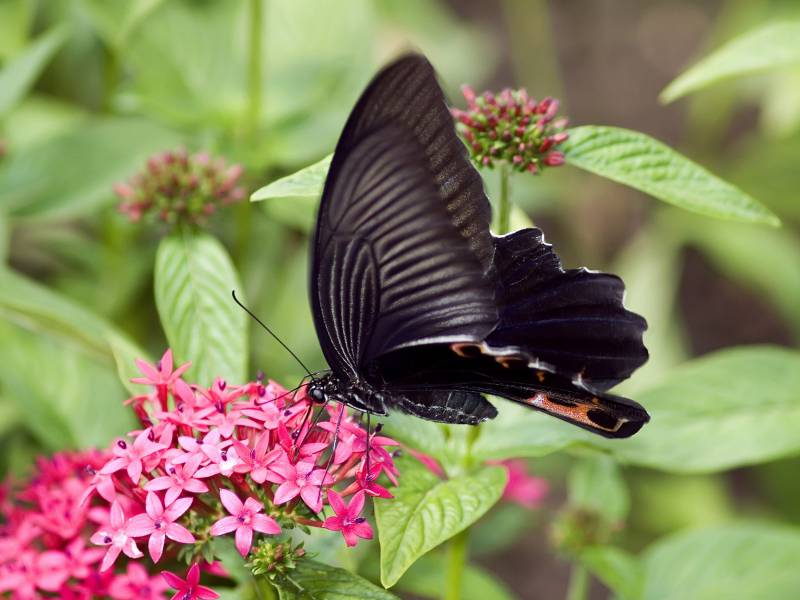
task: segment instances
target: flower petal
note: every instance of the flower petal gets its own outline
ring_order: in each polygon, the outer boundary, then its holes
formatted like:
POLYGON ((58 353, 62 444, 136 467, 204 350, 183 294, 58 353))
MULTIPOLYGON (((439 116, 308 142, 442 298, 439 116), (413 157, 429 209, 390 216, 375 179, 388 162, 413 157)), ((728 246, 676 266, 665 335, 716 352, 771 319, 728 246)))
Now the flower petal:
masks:
POLYGON ((117 558, 121 552, 121 548, 113 545, 108 548, 106 553, 100 566, 100 572, 105 571, 112 567, 117 558))
POLYGON ((248 497, 244 504, 244 509, 255 513, 259 512, 263 510, 263 504, 254 498, 248 497))
POLYGON ((171 478, 167 476, 161 476, 153 479, 147 483, 144 487, 145 490, 150 491, 159 491, 167 489, 173 485, 173 482, 171 478))
POLYGON ((278 524, 274 519, 262 514, 257 514, 252 517, 251 523, 254 530, 267 534, 277 534, 281 532, 280 526, 278 524))
POLYGON ((165 534, 160 531, 154 531, 148 541, 148 551, 154 563, 158 562, 162 555, 165 541, 165 534))
POLYGON ((212 536, 217 536, 226 534, 237 529, 241 524, 237 518, 232 516, 228 516, 222 518, 213 525, 210 531, 212 536))
POLYGON ((185 544, 190 544, 195 542, 195 538, 190 531, 180 524, 174 523, 170 523, 166 529, 166 535, 173 540, 185 544))
POLYGON ((253 532, 253 528, 246 526, 242 526, 237 529, 235 536, 235 544, 237 549, 242 556, 246 557, 250 550, 252 544, 253 532))
POLYGON ((193 498, 187 497, 180 498, 171 503, 164 512, 164 516, 170 521, 175 521, 189 509, 193 502, 193 498))
POLYGON ((347 507, 339 494, 330 488, 327 492, 327 496, 329 504, 336 514, 338 516, 344 516, 347 512, 347 507))
POLYGON ((239 515, 243 508, 243 504, 236 494, 226 489, 220 489, 220 499, 222 503, 231 515, 239 515))
POLYGON ((153 519, 148 515, 144 513, 136 515, 129 520, 126 526, 126 532, 133 537, 141 537, 149 535, 155 530, 153 519))
POLYGON ((284 503, 296 497, 301 491, 299 487, 292 481, 288 481, 283 483, 277 488, 273 502, 274 504, 279 505, 284 503))

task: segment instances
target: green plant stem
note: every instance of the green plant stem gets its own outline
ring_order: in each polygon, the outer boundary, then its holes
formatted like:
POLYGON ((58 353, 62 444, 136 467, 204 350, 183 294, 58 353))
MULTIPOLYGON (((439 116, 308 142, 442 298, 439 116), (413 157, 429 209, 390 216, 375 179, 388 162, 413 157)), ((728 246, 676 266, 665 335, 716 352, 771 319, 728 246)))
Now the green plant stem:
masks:
POLYGON ((510 174, 508 164, 503 162, 499 164, 500 192, 498 204, 497 235, 503 235, 510 232, 510 218, 511 208, 509 190, 509 180, 510 174))
POLYGON ((443 600, 460 600, 462 596, 462 588, 463 574, 467 556, 469 533, 469 527, 456 535, 450 540, 448 548, 447 564, 447 568, 443 600))
POLYGON ((586 568, 576 562, 572 568, 566 600, 586 600, 588 593, 589 576, 586 568))
POLYGON ((262 38, 264 6, 264 0, 249 0, 249 23, 250 27, 249 36, 248 92, 248 103, 246 124, 247 128, 247 134, 253 135, 257 132, 260 120, 262 105, 262 55, 263 49, 262 38))

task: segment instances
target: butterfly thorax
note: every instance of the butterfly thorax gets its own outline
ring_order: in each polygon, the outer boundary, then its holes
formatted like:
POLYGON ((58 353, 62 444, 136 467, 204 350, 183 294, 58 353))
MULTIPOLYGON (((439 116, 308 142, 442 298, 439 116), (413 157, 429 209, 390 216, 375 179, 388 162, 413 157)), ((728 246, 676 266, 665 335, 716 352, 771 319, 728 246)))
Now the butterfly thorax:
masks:
POLYGON ((320 378, 312 380, 308 385, 306 392, 313 401, 322 404, 332 401, 338 402, 357 410, 383 416, 388 414, 383 393, 365 381, 358 381, 348 378, 341 377, 331 373, 320 378))

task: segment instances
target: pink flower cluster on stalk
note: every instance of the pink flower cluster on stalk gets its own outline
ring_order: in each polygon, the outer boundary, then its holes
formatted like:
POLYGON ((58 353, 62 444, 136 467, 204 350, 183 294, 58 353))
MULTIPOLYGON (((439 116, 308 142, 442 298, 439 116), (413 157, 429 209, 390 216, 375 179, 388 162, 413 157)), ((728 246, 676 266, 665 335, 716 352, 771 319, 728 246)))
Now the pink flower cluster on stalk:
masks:
POLYGON ((149 159, 145 169, 131 178, 128 182, 115 184, 114 191, 121 200, 119 211, 128 216, 131 221, 136 222, 150 214, 167 223, 186 221, 194 223, 202 222, 220 207, 241 201, 246 197, 246 192, 239 182, 244 171, 240 164, 229 165, 221 158, 213 158, 205 152, 189 154, 183 149, 159 153, 149 159))
POLYGON ((398 476, 389 447, 398 445, 391 439, 366 430, 342 406, 315 406, 302 386, 293 392, 261 379, 236 387, 218 379, 210 388, 192 385, 181 379, 189 365, 175 366, 169 349, 155 366, 137 360, 143 376, 133 381, 150 386, 150 391, 127 401, 141 422, 141 428, 114 442, 109 450, 56 455, 50 460, 39 460, 37 474, 15 494, 9 484, 0 489, 0 505, 5 519, 0 526, 0 594, 22 599, 56 596, 63 598, 163 598, 168 587, 175 589, 174 598, 216 598, 216 592, 200 584, 201 570, 226 576, 214 555, 213 539, 231 535, 238 551, 258 573, 290 568, 305 551, 279 536, 285 529, 318 527, 340 532, 348 546, 373 537, 372 527, 362 514, 367 496, 392 497, 377 479, 384 474, 396 485, 398 476), (184 578, 165 570, 161 576, 152 564, 174 564, 176 560, 192 564, 184 578))
POLYGON ((564 154, 556 147, 569 138, 565 129, 569 120, 565 118, 556 118, 559 106, 559 100, 548 97, 538 102, 529 97, 525 89, 513 90, 506 88, 496 95, 487 90, 478 96, 471 87, 464 85, 461 90, 468 104, 467 110, 455 109, 451 111, 457 122, 457 127, 467 142, 472 158, 479 164, 490 168, 501 161, 510 165, 514 170, 536 174, 546 167, 558 166, 564 163, 564 154))

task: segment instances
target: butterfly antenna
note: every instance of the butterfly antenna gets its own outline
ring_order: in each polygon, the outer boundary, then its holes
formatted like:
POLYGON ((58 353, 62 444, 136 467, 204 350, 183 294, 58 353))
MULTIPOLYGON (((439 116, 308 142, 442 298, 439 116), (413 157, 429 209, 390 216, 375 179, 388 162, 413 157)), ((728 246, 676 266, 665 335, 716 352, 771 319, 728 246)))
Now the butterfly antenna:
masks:
POLYGON ((253 319, 268 333, 291 355, 306 372, 313 380, 313 374, 300 359, 279 337, 250 310, 237 299, 235 290, 232 290, 232 296, 237 305, 241 308, 253 319))

